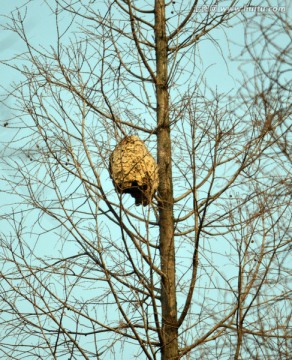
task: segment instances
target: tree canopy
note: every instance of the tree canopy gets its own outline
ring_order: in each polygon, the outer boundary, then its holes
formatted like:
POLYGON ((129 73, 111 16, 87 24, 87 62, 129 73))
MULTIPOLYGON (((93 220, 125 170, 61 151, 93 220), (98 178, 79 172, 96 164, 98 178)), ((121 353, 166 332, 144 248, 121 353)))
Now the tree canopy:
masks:
POLYGON ((252 4, 235 1, 205 4, 199 1, 91 1, 56 0, 44 2, 40 11, 48 12, 51 21, 45 45, 27 31, 29 14, 35 3, 30 1, 10 14, 4 27, 18 36, 24 47, 17 54, 1 61, 1 68, 20 73, 19 81, 1 87, 1 105, 7 109, 5 118, 1 118, 0 191, 4 201, 0 208, 1 280, 0 358, 19 359, 206 359, 289 359, 291 300, 289 253, 291 245, 291 37, 288 3, 280 1, 277 5, 265 1, 252 4), (158 188, 152 199, 140 206, 114 186, 109 167, 111 153, 125 136, 139 136, 158 165, 158 188))

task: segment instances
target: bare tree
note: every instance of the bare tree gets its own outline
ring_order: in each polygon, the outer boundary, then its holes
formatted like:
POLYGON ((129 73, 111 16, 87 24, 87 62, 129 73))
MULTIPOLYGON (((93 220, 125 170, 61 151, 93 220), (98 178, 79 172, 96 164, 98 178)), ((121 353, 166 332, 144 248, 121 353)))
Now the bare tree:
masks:
POLYGON ((287 77, 291 44, 272 42, 273 29, 280 29, 280 36, 287 41, 291 35, 287 13, 249 14, 241 3, 234 0, 224 8, 206 6, 197 1, 85 1, 57 0, 48 4, 55 19, 55 46, 40 47, 31 42, 26 32, 25 11, 12 13, 7 28, 18 34, 26 46, 26 52, 1 63, 20 72, 23 79, 5 92, 11 99, 11 118, 3 122, 3 130, 14 134, 1 149, 1 192, 14 201, 1 208, 1 319, 0 346, 1 358, 18 359, 179 359, 289 359, 290 299, 288 253, 291 242, 291 157, 289 153, 289 125, 291 88, 287 77), (109 174, 109 158, 117 143, 127 135, 139 136, 157 161, 159 182, 158 191, 148 206, 135 206, 129 196, 116 191, 109 174), (243 63, 241 82, 237 91, 225 94, 208 84, 208 78, 200 64, 200 47, 204 39, 220 51, 221 45, 215 38, 239 21, 261 37, 256 45, 247 32, 239 61, 243 63))

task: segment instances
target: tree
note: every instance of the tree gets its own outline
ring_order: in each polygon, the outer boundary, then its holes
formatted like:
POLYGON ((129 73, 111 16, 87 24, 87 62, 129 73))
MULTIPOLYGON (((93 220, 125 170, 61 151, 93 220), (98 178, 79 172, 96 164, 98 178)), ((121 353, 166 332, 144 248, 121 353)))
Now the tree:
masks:
MULTIPOLYGON (((119 1, 106 2, 57 0, 54 7, 47 3, 55 17, 56 40, 52 46, 39 47, 32 43, 26 33, 25 17, 21 11, 13 14, 7 27, 18 34, 26 46, 26 51, 4 63, 20 72, 22 79, 8 94, 13 100, 11 107, 14 117, 3 124, 6 129, 17 129, 12 140, 3 147, 1 160, 3 192, 13 197, 15 204, 6 206, 1 221, 5 226, 1 236, 1 350, 2 358, 83 359, 145 358, 150 359, 242 359, 248 356, 254 359, 288 359, 289 321, 288 251, 290 244, 291 203, 289 139, 290 89, 288 80, 289 46, 264 47, 257 48, 251 40, 244 46, 241 59, 248 67, 238 91, 231 96, 214 89, 199 62, 199 49, 205 38, 221 51, 214 37, 241 19, 250 30, 263 17, 235 9, 242 4, 233 0, 226 9, 202 8, 199 2, 119 1), (157 159, 159 170, 159 190, 149 206, 136 207, 129 196, 116 193, 108 171, 110 154, 120 139, 133 134, 138 135, 157 159), (261 53, 263 48, 275 56, 269 61, 261 53), (284 76, 275 78, 271 69, 277 69, 284 76)), ((280 27, 285 42, 290 35, 286 14, 271 12, 266 25, 259 28, 264 39, 268 39, 274 27, 280 27)))

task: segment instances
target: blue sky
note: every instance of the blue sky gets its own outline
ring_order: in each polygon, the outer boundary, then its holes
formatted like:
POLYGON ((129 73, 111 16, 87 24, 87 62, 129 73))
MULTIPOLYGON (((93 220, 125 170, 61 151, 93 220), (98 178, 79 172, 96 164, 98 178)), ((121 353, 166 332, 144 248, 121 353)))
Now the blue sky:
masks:
MULTIPOLYGON (((222 30, 215 31, 212 35, 219 47, 214 46, 214 42, 210 40, 205 40, 199 43, 198 48, 199 55, 198 59, 198 67, 203 73, 206 69, 206 76, 209 86, 214 89, 218 88, 218 92, 230 92, 232 96, 237 90, 238 86, 237 82, 241 77, 238 67, 240 63, 229 61, 229 54, 234 58, 240 61, 239 49, 236 43, 243 43, 243 25, 240 23, 227 29, 225 35, 222 30)), ((37 46, 41 45, 47 47, 54 42, 55 38, 54 17, 48 10, 46 5, 39 1, 33 1, 28 4, 28 10, 26 18, 25 25, 30 40, 37 46)), ((23 44, 16 35, 5 31, 0 31, 0 36, 1 58, 9 58, 20 53, 24 50, 23 44)), ((10 68, 0 64, 1 84, 6 86, 11 82, 16 82, 21 79, 19 73, 10 68)), ((2 14, 7 14, 17 6, 20 7, 27 2, 19 0, 14 2, 2 1, 1 10, 2 14)), ((0 127, 0 140, 8 140, 14 136, 15 132, 13 129, 0 127)), ((1 193, 1 201, 10 208, 10 204, 15 200, 14 196, 1 193)), ((10 115, 9 111, 2 105, 0 109, 0 126, 10 115)), ((39 248, 45 253, 49 238, 44 236, 39 244, 39 248)), ((0 18, 0 24, 4 25, 6 21, 5 15, 0 18)), ((31 218, 27 221, 32 223, 35 219, 31 218)), ((0 214, 5 209, 0 206, 0 214)), ((133 199, 129 199, 127 203, 132 203, 133 199)), ((20 11, 24 12, 25 8, 23 6, 20 11)), ((252 65, 250 65, 250 71, 252 71, 252 65)), ((0 89, 0 95, 4 91, 0 89)), ((8 99, 7 105, 11 105, 8 99)), ((7 230, 2 227, 1 231, 7 230)), ((50 222, 49 227, 54 223, 50 222)))

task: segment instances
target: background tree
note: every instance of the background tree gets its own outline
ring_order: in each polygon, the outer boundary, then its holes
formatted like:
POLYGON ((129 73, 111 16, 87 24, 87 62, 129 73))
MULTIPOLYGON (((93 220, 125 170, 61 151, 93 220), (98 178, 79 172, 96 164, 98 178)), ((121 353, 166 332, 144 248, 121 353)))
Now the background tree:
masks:
MULTIPOLYGON (((230 8, 202 8, 201 2, 123 1, 61 1, 47 2, 55 19, 55 40, 52 46, 38 47, 27 36, 24 10, 13 13, 6 27, 18 34, 26 46, 26 50, 13 59, 1 62, 21 73, 21 80, 5 93, 12 98, 11 117, 3 122, 4 129, 15 129, 14 137, 2 147, 1 168, 2 191, 16 201, 2 209, 1 260, 1 357, 20 359, 112 359, 116 358, 179 359, 242 359, 248 356, 254 359, 288 359, 290 309, 288 253, 290 244, 291 160, 289 153, 289 118, 291 114, 289 72, 291 57, 291 28, 287 19, 288 10, 251 14, 236 0, 225 5, 230 8), (159 189, 150 207, 136 207, 128 196, 116 193, 108 172, 109 157, 117 142, 125 136, 134 134, 144 140, 159 165, 159 189), (237 91, 222 94, 211 82, 200 54, 204 39, 224 54, 223 43, 215 40, 227 30, 240 20, 246 27, 246 44, 241 47, 242 77, 237 91)), ((268 6, 267 1, 257 5, 268 6)))

